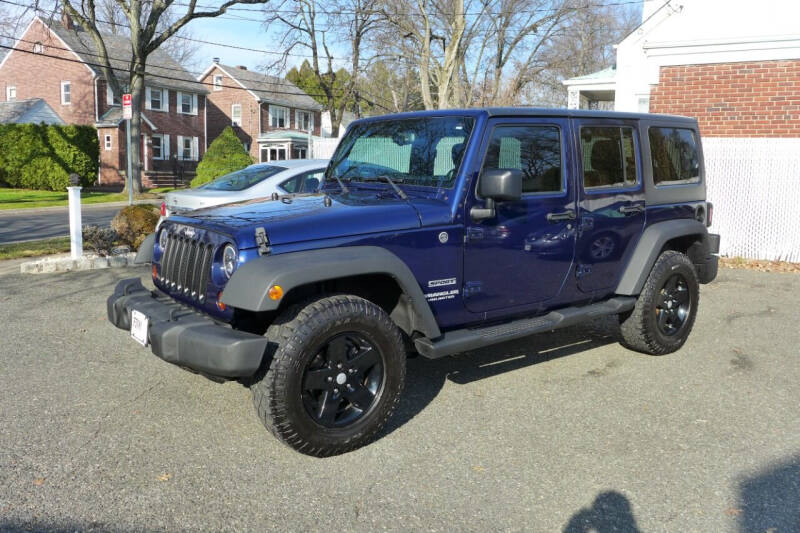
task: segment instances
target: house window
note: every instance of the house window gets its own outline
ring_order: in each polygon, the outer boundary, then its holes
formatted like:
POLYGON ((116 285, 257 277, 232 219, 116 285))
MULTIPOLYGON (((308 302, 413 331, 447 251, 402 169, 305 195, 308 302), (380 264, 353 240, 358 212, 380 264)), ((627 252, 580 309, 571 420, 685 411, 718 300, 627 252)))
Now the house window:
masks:
POLYGON ((108 134, 107 133, 104 137, 104 147, 106 151, 110 151, 112 148, 112 136, 108 134))
POLYGON ((700 182, 700 164, 695 135, 691 129, 651 127, 649 131, 649 136, 654 184, 658 186, 696 183, 700 182))
POLYGON ((119 95, 115 96, 112 89, 110 85, 106 85, 106 93, 107 105, 111 106, 116 105, 120 105, 121 101, 119 95))
POLYGON ((188 114, 197 115, 197 94, 177 92, 178 108, 178 112, 181 114, 188 114))
POLYGON ((71 101, 71 85, 69 81, 61 81, 61 105, 69 105, 71 101))
POLYGON ((296 129, 303 131, 308 131, 313 130, 314 125, 313 122, 313 114, 308 111, 297 110, 295 117, 296 129))
POLYGON ((242 111, 241 104, 232 104, 231 109, 231 121, 232 125, 238 126, 242 126, 242 111))
POLYGON ((292 151, 292 158, 295 159, 304 159, 306 158, 307 150, 305 146, 293 146, 292 151))
POLYGON ((44 48, 42 43, 37 41, 33 46, 33 52, 36 54, 41 54, 44 52, 44 48))
POLYGON ((168 93, 166 90, 159 88, 146 87, 146 109, 161 111, 168 111, 168 104, 166 100, 168 93))
POLYGON ((7 101, 11 101, 16 100, 17 96, 17 93, 16 86, 7 86, 6 91, 6 99, 7 101))
POLYGON ((271 105, 269 106, 270 124, 271 128, 289 128, 289 109, 284 107, 271 105))
POLYGON ((223 76, 221 75, 214 75, 213 78, 213 90, 216 91, 221 91, 223 88, 223 76))
POLYGON ((592 189, 630 187, 637 183, 636 150, 634 138, 634 129, 627 127, 583 127, 581 131, 581 149, 582 153, 584 189, 592 189))
POLYGON ((178 154, 180 159, 192 161, 198 159, 198 137, 190 137, 178 136, 178 154))
POLYGON ((159 160, 164 159, 164 140, 162 135, 152 135, 151 140, 152 158, 155 160, 159 160))

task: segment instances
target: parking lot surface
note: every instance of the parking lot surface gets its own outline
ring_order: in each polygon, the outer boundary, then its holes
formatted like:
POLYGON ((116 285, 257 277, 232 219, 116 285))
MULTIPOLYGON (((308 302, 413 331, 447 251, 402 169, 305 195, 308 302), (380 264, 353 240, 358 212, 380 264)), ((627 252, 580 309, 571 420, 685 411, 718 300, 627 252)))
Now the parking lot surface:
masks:
POLYGON ((408 361, 408 386, 398 411, 375 444, 339 457, 316 459, 297 454, 272 438, 255 417, 248 390, 236 382, 218 384, 163 362, 106 322, 105 300, 119 278, 148 274, 144 268, 47 275, 0 275, 0 530, 99 531, 347 530, 512 531, 694 531, 787 532, 800 530, 800 275, 722 269, 716 283, 702 287, 699 318, 687 344, 680 352, 657 358, 627 351, 615 342, 613 322, 608 320, 434 361, 418 358, 408 361))

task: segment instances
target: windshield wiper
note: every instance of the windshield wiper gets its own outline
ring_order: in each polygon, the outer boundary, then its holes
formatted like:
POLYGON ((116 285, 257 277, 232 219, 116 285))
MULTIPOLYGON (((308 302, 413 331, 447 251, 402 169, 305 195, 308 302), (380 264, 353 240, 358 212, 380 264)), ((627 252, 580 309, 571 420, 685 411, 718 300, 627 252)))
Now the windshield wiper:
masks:
MULTIPOLYGON (((390 184, 399 197, 404 200, 408 200, 408 197, 404 191, 396 185, 396 183, 387 175, 380 175, 373 178, 361 178, 362 181, 376 181, 383 180, 390 184)), ((397 180, 401 182, 403 180, 397 180)))
POLYGON ((335 174, 333 174, 334 179, 336 180, 340 187, 343 194, 349 194, 349 188, 345 185, 344 181, 340 179, 340 177, 335 174))

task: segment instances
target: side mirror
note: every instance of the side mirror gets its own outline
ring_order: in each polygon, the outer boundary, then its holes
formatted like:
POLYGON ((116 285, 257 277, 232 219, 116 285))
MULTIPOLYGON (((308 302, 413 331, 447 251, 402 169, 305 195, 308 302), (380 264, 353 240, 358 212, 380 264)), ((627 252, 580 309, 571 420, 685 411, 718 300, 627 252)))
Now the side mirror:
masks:
POLYGON ((495 201, 509 201, 520 200, 522 193, 522 180, 523 174, 521 170, 515 169, 492 169, 484 172, 479 176, 478 194, 482 197, 486 199, 486 208, 472 207, 470 214, 473 220, 479 220, 495 217, 495 201))

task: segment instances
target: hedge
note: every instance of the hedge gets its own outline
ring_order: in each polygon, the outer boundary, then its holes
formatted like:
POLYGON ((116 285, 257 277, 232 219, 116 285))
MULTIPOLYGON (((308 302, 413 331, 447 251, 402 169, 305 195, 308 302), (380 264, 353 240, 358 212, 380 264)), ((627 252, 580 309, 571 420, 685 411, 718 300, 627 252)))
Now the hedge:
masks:
POLYGON ((69 185, 69 175, 74 172, 80 176, 82 186, 89 186, 95 181, 98 173, 99 145, 97 130, 90 126, 63 126, 39 124, 1 124, 0 129, 0 182, 10 187, 32 189, 62 191, 69 185))
POLYGON ((216 178, 241 169, 253 164, 253 159, 244 148, 241 140, 237 136, 229 125, 222 132, 210 145, 197 166, 196 176, 191 182, 191 187, 197 187, 216 178))

